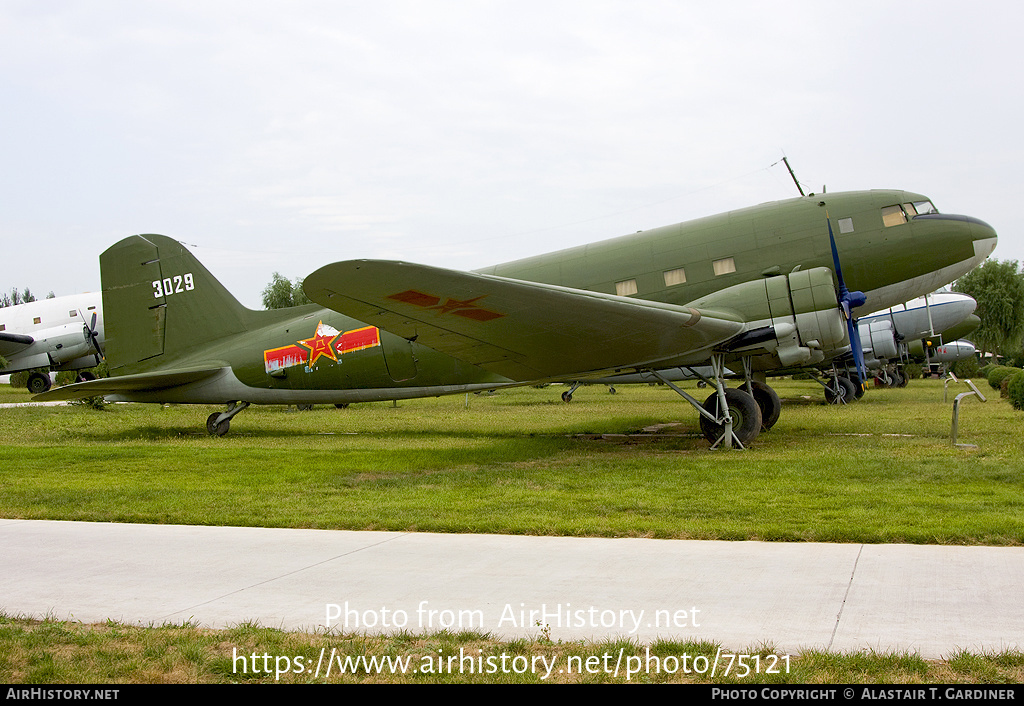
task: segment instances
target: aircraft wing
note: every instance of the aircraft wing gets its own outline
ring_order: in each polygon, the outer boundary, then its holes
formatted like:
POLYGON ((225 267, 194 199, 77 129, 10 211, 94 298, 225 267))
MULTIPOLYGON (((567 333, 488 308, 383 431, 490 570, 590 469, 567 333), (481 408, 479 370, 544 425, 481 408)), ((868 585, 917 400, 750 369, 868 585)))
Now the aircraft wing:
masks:
POLYGON ((357 260, 327 265, 306 277, 302 286, 310 299, 326 307, 516 381, 541 380, 595 372, 655 365, 689 356, 702 361, 710 348, 743 332, 747 326, 741 321, 703 313, 697 309, 557 286, 392 261, 357 260))
POLYGON ((32 336, 7 332, 0 332, 0 356, 11 356, 23 350, 35 341, 32 336))
POLYGON ((223 366, 162 371, 104 378, 54 388, 46 392, 33 396, 33 401, 66 400, 134 392, 156 391, 200 381, 213 376, 220 372, 223 366))

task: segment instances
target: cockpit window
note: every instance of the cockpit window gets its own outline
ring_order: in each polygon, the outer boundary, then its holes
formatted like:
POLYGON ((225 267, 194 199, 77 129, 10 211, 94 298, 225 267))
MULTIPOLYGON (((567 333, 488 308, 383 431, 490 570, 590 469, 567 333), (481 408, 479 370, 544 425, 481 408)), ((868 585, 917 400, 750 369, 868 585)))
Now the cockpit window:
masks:
POLYGON ((881 212, 884 226, 889 227, 902 224, 907 222, 907 217, 900 205, 895 205, 882 208, 881 212))
POLYGON ((885 207, 881 209, 884 227, 889 227, 902 224, 919 215, 938 213, 934 205, 928 200, 911 202, 885 207))

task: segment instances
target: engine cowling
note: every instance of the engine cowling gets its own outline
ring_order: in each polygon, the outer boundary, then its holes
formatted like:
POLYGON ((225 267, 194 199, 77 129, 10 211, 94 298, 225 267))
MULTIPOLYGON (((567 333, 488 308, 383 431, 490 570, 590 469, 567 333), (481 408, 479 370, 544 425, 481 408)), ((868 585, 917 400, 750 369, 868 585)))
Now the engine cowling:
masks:
POLYGON ((896 335, 891 321, 887 320, 872 321, 868 326, 860 325, 859 330, 863 352, 866 358, 872 357, 881 360, 896 360, 900 357, 896 339, 896 335))
POLYGON ((749 324, 748 332, 732 343, 731 351, 757 355, 760 350, 767 353, 784 368, 821 362, 828 353, 849 345, 845 320, 838 305, 832 271, 827 268, 819 267, 742 283, 714 293, 688 304, 703 311, 718 311, 726 315, 738 316, 749 324))

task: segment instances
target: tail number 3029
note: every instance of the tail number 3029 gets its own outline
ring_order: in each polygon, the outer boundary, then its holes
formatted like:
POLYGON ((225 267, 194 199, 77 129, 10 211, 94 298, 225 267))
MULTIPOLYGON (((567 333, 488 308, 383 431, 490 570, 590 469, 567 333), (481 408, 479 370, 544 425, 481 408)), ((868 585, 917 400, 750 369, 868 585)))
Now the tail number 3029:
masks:
POLYGON ((196 289, 192 272, 183 275, 177 275, 159 280, 152 281, 152 285, 154 289, 154 298, 159 298, 196 289))

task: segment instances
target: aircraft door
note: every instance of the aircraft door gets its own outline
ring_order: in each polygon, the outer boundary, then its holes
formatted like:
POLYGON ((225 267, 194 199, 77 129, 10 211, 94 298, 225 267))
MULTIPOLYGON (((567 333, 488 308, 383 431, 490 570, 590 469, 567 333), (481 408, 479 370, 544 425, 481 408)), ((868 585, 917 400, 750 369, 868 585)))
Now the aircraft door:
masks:
POLYGON ((381 344, 387 370, 392 380, 399 382, 412 379, 417 375, 417 362, 413 350, 413 344, 406 339, 381 331, 381 344))

